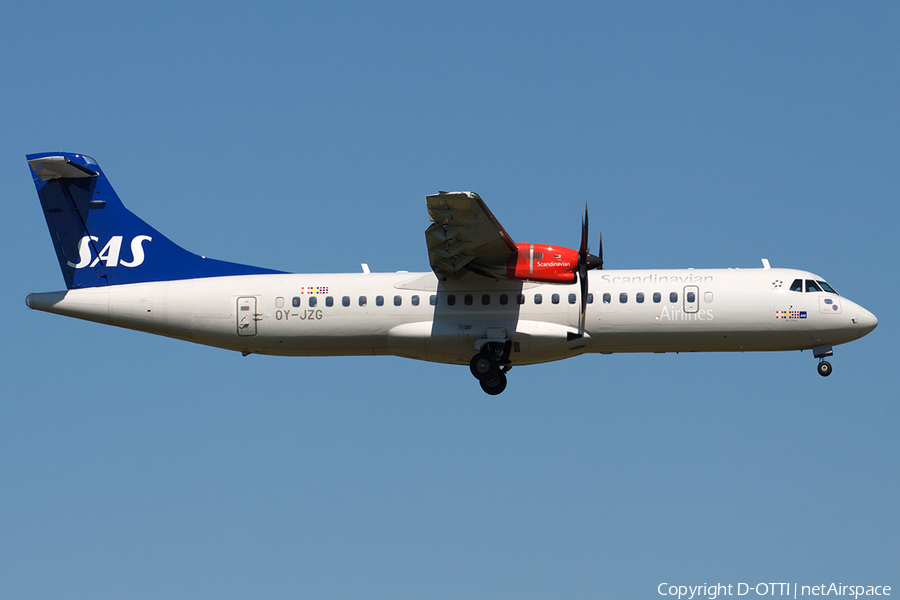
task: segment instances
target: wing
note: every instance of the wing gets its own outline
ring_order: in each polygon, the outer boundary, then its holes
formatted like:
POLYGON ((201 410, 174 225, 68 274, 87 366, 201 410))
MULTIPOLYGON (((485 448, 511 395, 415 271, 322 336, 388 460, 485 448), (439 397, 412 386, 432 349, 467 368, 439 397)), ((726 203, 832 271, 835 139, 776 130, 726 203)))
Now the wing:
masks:
POLYGON ((470 271, 489 277, 506 278, 508 258, 517 253, 518 247, 477 194, 472 192, 441 192, 426 197, 429 218, 433 222, 425 232, 430 264, 438 277, 442 279, 461 277, 470 271))

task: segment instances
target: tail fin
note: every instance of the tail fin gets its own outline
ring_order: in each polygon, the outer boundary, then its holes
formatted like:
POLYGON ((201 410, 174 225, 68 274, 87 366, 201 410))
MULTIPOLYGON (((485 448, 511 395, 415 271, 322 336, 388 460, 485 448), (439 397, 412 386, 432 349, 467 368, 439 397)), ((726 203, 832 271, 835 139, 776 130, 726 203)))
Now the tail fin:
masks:
POLYGON ((125 208, 95 160, 83 155, 59 152, 26 155, 63 274, 68 289, 144 282, 252 274, 281 273, 272 270, 205 258, 183 249, 125 208))

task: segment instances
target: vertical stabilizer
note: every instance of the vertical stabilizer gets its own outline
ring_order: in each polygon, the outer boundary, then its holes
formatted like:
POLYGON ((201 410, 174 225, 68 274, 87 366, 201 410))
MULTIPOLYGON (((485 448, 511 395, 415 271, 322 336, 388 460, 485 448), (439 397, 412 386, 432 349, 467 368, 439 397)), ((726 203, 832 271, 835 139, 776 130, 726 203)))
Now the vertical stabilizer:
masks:
POLYGON ((27 155, 28 161, 63 275, 68 289, 132 283, 237 275, 279 273, 273 270, 205 258, 183 249, 125 208, 95 160, 83 155, 59 152, 27 155))

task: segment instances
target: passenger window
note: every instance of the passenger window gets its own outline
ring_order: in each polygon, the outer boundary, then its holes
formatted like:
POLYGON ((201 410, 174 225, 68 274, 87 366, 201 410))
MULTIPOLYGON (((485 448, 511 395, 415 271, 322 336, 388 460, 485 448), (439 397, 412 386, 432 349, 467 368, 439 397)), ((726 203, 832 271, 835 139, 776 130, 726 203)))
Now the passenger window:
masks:
POLYGON ((661 301, 661 293, 657 292, 656 291, 653 295, 653 302, 656 303, 660 303, 661 301))
POLYGON ((399 295, 395 295, 393 300, 394 306, 401 306, 402 302, 402 297, 399 295))
POLYGON ((334 298, 330 296, 326 296, 325 303, 327 307, 332 307, 334 303, 334 298))
POLYGON ((639 303, 643 303, 645 298, 644 293, 640 292, 636 294, 636 302, 639 303))
POLYGON ((413 295, 411 298, 411 304, 414 306, 418 306, 420 301, 420 299, 418 295, 413 295))
POLYGON ((284 298, 282 297, 278 297, 277 296, 275 306, 276 304, 276 308, 283 308, 284 304, 284 298))
POLYGON ((436 306, 437 302, 437 296, 435 295, 430 295, 429 298, 429 304, 432 306, 436 306))
POLYGON ((296 308, 301 306, 301 301, 300 297, 293 297, 292 300, 292 306, 296 308))
POLYGON ((367 297, 365 296, 360 296, 358 300, 359 306, 364 308, 367 304, 367 297))
POLYGON ((610 293, 604 293, 602 298, 603 304, 607 304, 611 303, 611 297, 610 293))
POLYGON ((790 287, 790 291, 801 292, 803 291, 803 283, 801 279, 795 279, 792 283, 790 287))
POLYGON ((559 304, 560 298, 559 294, 558 293, 554 293, 551 297, 551 302, 554 304, 559 304))
POLYGON ((484 305, 489 305, 490 303, 490 295, 488 294, 484 294, 481 301, 483 306, 484 305))
POLYGON ((593 294, 591 293, 590 292, 587 296, 587 304, 592 304, 594 300, 593 294))
POLYGON ((471 294, 468 294, 464 295, 464 304, 467 306, 471 306, 473 303, 473 297, 471 294))
POLYGON ((686 295, 686 299, 688 303, 692 303, 696 302, 696 295, 694 291, 688 291, 686 295))
POLYGON ((542 304, 542 294, 535 294, 534 297, 534 302, 537 306, 538 305, 542 304))
POLYGON ((711 303, 713 300, 713 293, 714 292, 708 291, 704 293, 704 299, 706 303, 711 303))
POLYGON ((454 306, 456 302, 456 298, 454 294, 449 294, 447 297, 447 305, 450 306, 454 306))
POLYGON ((568 303, 571 304, 575 304, 577 300, 576 295, 577 294, 571 293, 568 296, 568 303))
POLYGON ((671 292, 669 297, 671 303, 677 303, 678 301, 678 293, 676 292, 671 292))
POLYGON ((378 297, 377 295, 375 301, 377 306, 383 306, 384 304, 384 297, 380 295, 378 297))
POLYGON ((309 299, 309 307, 314 308, 312 307, 316 307, 317 303, 317 297, 313 296, 312 295, 309 299))
POLYGON ((521 305, 525 304, 525 295, 523 294, 518 294, 517 297, 517 304, 521 305))
POLYGON ((350 297, 348 296, 343 296, 342 299, 342 305, 345 307, 349 307, 350 305, 350 297))
POLYGON ((619 296, 619 302, 623 304, 627 303, 628 299, 628 294, 624 292, 621 292, 619 296))
POLYGON ((806 280, 806 292, 821 292, 821 289, 815 281, 811 280, 806 280))
POLYGON ((501 294, 499 297, 499 303, 502 305, 507 305, 508 303, 508 295, 506 294, 501 294))

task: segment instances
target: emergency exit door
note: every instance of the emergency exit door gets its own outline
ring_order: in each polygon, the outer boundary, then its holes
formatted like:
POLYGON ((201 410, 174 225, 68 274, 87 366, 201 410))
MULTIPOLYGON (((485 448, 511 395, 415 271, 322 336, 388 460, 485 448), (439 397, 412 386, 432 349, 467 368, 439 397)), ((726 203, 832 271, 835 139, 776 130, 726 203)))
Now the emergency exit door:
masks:
POLYGON ((684 313, 697 313, 699 309, 699 286, 685 286, 684 291, 684 313))
POLYGON ((237 332, 239 336, 253 336, 257 334, 257 316, 256 311, 257 299, 254 297, 243 297, 237 299, 237 332))

